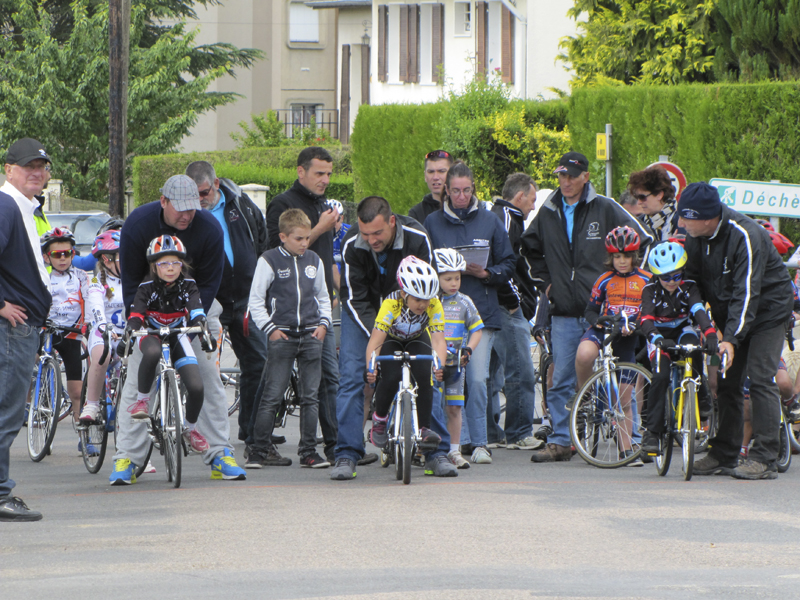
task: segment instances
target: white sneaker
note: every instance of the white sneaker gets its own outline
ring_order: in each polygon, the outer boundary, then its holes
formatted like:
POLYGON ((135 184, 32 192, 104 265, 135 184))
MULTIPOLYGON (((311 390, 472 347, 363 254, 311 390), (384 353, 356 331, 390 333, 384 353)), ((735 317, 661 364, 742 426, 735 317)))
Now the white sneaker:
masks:
POLYGON ((146 467, 142 473, 146 473, 151 474, 156 473, 156 469, 153 465, 151 461, 148 461, 148 463, 146 467))
POLYGON ((491 464, 492 462, 491 455, 486 447, 477 447, 473 452, 471 456, 471 461, 476 464, 491 464))
POLYGON ((90 423, 96 421, 99 411, 99 404, 94 404, 86 403, 83 408, 80 415, 79 420, 78 418, 79 423, 84 422, 90 423))
POLYGON ((509 449, 530 450, 534 450, 539 449, 545 445, 543 442, 531 436, 525 438, 514 442, 508 443, 506 447, 509 449))
POLYGON ((467 469, 470 467, 469 463, 461 454, 457 449, 448 453, 447 456, 448 460, 458 469, 467 469))

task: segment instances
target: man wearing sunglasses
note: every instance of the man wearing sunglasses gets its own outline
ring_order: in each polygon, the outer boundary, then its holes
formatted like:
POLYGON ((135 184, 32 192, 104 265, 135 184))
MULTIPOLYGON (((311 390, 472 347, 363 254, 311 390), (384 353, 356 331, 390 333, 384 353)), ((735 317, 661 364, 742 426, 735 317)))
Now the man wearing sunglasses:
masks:
POLYGON ((38 327, 44 324, 51 305, 50 279, 43 262, 34 216, 39 204, 34 195, 41 194, 48 180, 51 161, 44 148, 37 140, 24 138, 12 144, 6 155, 5 168, 6 181, 0 190, 0 349, 0 380, 3 384, 0 388, 0 521, 33 521, 42 519, 42 513, 30 510, 20 498, 11 496, 15 483, 9 476, 10 447, 23 424, 26 398, 39 340, 38 327))
POLYGON ((686 277, 697 282, 702 296, 710 305, 712 317, 722 334, 719 351, 727 360, 727 376, 718 382, 719 427, 708 454, 694 463, 695 475, 729 474, 740 479, 773 479, 777 477, 776 463, 779 447, 780 396, 775 380, 786 331, 786 323, 792 312, 793 294, 789 274, 766 229, 751 219, 727 207, 721 202, 717 189, 704 182, 689 184, 678 202, 679 225, 688 233, 685 243, 687 255, 686 277), (743 389, 745 377, 749 377, 752 412, 753 444, 747 460, 737 466, 743 435, 743 389))
POLYGON ((443 150, 435 150, 427 153, 424 163, 425 167, 424 177, 430 193, 424 196, 422 201, 414 206, 409 210, 408 215, 423 224, 428 215, 441 209, 441 204, 445 181, 447 173, 454 161, 453 157, 447 152, 443 150))

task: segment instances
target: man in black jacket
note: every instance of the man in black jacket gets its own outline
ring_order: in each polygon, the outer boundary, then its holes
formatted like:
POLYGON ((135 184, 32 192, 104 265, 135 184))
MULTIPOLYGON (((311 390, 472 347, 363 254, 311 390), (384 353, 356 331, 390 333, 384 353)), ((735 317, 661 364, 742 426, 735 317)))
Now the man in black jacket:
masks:
MULTIPOLYGON (((273 198, 267 208, 267 230, 270 249, 280 246, 279 218, 286 209, 295 208, 302 210, 309 218, 312 226, 309 249, 319 255, 324 265, 327 288, 332 301, 334 297, 333 260, 333 246, 334 230, 339 214, 327 204, 325 193, 332 173, 333 158, 325 148, 311 146, 302 150, 297 157, 297 179, 291 188, 273 198)), ((323 341, 322 370, 319 394, 319 420, 323 435, 325 457, 332 462, 337 437, 336 398, 339 382, 339 373, 335 335, 327 335, 323 341)))
POLYGON ((249 328, 246 335, 244 328, 250 290, 258 258, 267 248, 267 233, 264 217, 260 210, 238 185, 227 179, 219 179, 213 166, 205 161, 194 161, 187 166, 186 173, 197 185, 202 209, 209 211, 217 220, 223 229, 225 257, 222 280, 216 298, 223 308, 219 318, 223 327, 227 327, 233 350, 239 361, 241 373, 240 378, 239 430, 238 437, 241 441, 247 439, 256 393, 267 356, 266 341, 262 332, 256 327, 249 328))
POLYGON ((521 253, 527 260, 531 277, 537 287, 546 292, 551 302, 552 344, 554 362, 553 385, 548 391, 547 398, 553 432, 548 438, 547 448, 533 453, 532 462, 568 461, 571 455, 567 402, 576 390, 575 358, 580 339, 588 327, 584 315, 592 287, 599 276, 606 270, 603 263, 607 254, 604 243, 607 233, 616 227, 626 225, 638 232, 644 248, 653 240, 639 222, 612 199, 598 195, 589 180, 588 161, 583 154, 570 152, 562 156, 554 173, 558 175, 560 187, 549 196, 522 237, 521 253))
POLYGON ((425 181, 431 193, 424 196, 422 201, 409 209, 408 216, 422 224, 429 214, 441 209, 441 204, 447 172, 453 163, 453 157, 447 152, 443 150, 435 150, 427 154, 425 158, 425 181))
POLYGON ((702 182, 690 184, 683 192, 678 204, 679 226, 685 228, 688 235, 685 242, 687 256, 686 277, 697 282, 704 300, 709 303, 716 327, 722 332, 719 351, 727 360, 727 377, 718 382, 719 427, 708 454, 693 464, 696 475, 729 474, 741 479, 773 479, 777 477, 776 461, 779 448, 780 395, 775 381, 788 319, 792 313, 793 295, 789 274, 765 229, 749 218, 722 205, 716 188, 702 182), (737 466, 737 459, 743 437, 743 386, 745 377, 749 377, 752 412, 753 444, 747 460, 737 466))

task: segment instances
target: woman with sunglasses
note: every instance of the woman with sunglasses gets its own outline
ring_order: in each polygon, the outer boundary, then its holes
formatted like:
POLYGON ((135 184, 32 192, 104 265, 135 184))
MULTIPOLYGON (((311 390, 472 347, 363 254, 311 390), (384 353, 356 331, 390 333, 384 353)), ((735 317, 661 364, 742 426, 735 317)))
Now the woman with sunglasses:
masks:
MULTIPOLYGON (((664 405, 672 364, 667 350, 676 344, 699 344, 698 334, 692 326, 692 320, 701 328, 705 337, 704 350, 710 354, 716 353, 718 348, 717 334, 706 311, 698 288, 694 281, 683 279, 683 273, 687 260, 687 254, 680 244, 672 242, 660 242, 651 249, 648 259, 649 270, 655 275, 644 288, 642 296, 641 327, 646 336, 653 376, 645 414, 643 418, 645 429, 642 439, 642 452, 653 454, 659 451, 658 436, 664 431, 664 405), (656 360, 656 352, 661 352, 660 361, 656 360)), ((702 384, 699 391, 701 407, 707 403, 708 390, 702 384)), ((692 355, 693 363, 702 369, 703 362, 702 357, 692 355)))
MULTIPOLYGON (((103 310, 102 303, 92 300, 89 293, 89 278, 85 271, 73 267, 72 260, 75 253, 75 239, 73 233, 67 228, 56 227, 45 233, 40 239, 45 264, 51 267, 50 278, 52 293, 52 302, 49 319, 57 325, 68 327, 81 327, 85 321, 94 321, 103 310), (85 313, 91 316, 85 320, 85 313)), ((72 403, 73 418, 77 421, 80 410, 80 402, 82 382, 81 338, 77 334, 69 333, 62 338, 54 341, 54 348, 62 358, 66 372, 67 390, 72 403)))
POLYGON ((635 199, 641 211, 637 218, 651 231, 656 241, 667 241, 671 238, 685 236, 685 231, 678 227, 678 217, 676 209, 675 189, 666 170, 659 166, 653 166, 631 174, 628 183, 628 190, 635 199))

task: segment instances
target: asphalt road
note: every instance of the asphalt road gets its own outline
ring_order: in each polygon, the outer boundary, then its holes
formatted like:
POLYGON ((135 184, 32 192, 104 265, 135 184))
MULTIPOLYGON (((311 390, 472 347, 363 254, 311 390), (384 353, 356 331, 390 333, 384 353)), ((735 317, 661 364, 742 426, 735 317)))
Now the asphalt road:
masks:
MULTIPOLYGON (((23 431, 12 448, 12 476, 19 484, 14 492, 46 516, 38 523, 0 523, 0 595, 4 598, 265 598, 430 599, 617 598, 795 598, 800 572, 800 528, 794 521, 800 481, 800 463, 774 481, 744 482, 725 477, 681 479, 679 454, 668 477, 658 477, 653 466, 599 471, 576 457, 569 463, 534 465, 525 451, 495 450, 493 465, 475 465, 451 479, 428 478, 416 467, 408 487, 395 480, 393 471, 376 464, 359 468, 356 481, 331 482, 328 470, 300 469, 296 461, 297 418, 290 418, 283 454, 294 457, 294 466, 248 471, 247 481, 211 481, 210 471, 197 456, 187 460, 180 490, 167 483, 162 458, 154 458, 158 473, 144 475, 131 487, 109 487, 110 457, 98 475, 87 474, 77 451, 77 436, 65 421, 58 429, 53 454, 36 465, 28 459, 23 431)), ((237 457, 241 460, 243 445, 236 442, 237 457)))

